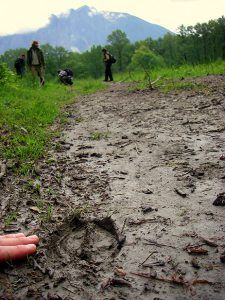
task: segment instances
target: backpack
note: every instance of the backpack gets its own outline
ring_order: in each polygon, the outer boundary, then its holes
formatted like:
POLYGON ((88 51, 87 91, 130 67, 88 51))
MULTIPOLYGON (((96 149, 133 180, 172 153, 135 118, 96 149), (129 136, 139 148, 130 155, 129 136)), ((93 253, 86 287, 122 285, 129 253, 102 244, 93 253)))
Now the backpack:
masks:
POLYGON ((58 76, 61 78, 62 77, 67 76, 67 72, 64 70, 59 70, 58 72, 58 76))
POLYGON ((110 55, 110 60, 112 64, 116 63, 116 59, 111 53, 110 55))
POLYGON ((67 68, 63 70, 68 74, 66 75, 73 77, 73 71, 71 69, 67 68))
POLYGON ((16 68, 20 68, 21 66, 21 59, 19 58, 17 58, 14 64, 15 69, 16 68))

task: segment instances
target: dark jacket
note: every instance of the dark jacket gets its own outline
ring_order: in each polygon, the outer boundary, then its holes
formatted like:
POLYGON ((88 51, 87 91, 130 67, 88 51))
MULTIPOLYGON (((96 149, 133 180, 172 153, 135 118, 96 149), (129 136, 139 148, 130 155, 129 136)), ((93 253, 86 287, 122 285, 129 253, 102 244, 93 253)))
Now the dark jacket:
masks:
MULTIPOLYGON (((45 66, 45 62, 43 53, 41 49, 40 48, 36 48, 33 50, 37 51, 38 61, 39 59, 40 66, 44 67, 45 66)), ((27 52, 27 64, 30 68, 32 65, 32 46, 27 52)))

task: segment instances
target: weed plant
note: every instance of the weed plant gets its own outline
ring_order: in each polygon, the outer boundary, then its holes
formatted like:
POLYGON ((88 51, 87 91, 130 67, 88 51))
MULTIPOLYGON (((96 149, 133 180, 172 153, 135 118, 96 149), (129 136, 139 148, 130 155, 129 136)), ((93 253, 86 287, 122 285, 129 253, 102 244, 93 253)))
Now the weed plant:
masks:
POLYGON ((12 223, 13 222, 17 220, 17 212, 15 211, 13 211, 9 213, 4 220, 4 223, 6 227, 11 225, 12 223))
POLYGON ((105 132, 101 132, 97 131, 96 132, 92 132, 90 136, 90 139, 93 140, 98 140, 105 139, 105 140, 109 138, 110 134, 110 133, 109 131, 105 132))

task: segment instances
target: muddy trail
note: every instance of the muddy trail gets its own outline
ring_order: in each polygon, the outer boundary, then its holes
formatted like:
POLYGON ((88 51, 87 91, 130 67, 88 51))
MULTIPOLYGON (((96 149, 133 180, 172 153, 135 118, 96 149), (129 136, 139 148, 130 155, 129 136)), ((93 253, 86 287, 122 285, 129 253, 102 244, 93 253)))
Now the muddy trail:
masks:
POLYGON ((1 221, 0 226, 0 233, 21 232, 28 234, 37 234, 41 240, 36 254, 22 262, 1 265, 0 280, 0 299, 72 299, 81 300, 131 299, 179 300, 189 299, 220 300, 225 299, 225 196, 219 194, 225 192, 225 161, 220 159, 220 155, 225 152, 225 76, 208 76, 203 78, 193 78, 192 82, 203 85, 201 89, 188 89, 165 94, 156 90, 137 91, 124 83, 110 83, 107 89, 96 94, 83 97, 76 103, 66 108, 67 119, 64 132, 52 142, 51 150, 47 154, 37 165, 32 179, 13 177, 11 162, 6 162, 6 171, 0 178, 1 221), (16 211, 16 218, 6 223, 11 211, 16 211))

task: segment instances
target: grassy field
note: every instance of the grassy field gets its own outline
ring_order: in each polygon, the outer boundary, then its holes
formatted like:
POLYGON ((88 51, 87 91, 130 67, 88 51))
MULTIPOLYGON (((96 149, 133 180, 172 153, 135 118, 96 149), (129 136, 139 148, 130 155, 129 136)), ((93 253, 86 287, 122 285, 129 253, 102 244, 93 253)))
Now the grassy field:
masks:
POLYGON ((76 81, 75 85, 72 89, 56 82, 47 82, 44 87, 32 86, 31 82, 27 78, 21 79, 18 78, 15 82, 1 88, 0 101, 0 159, 11 159, 16 161, 16 170, 23 174, 27 174, 32 171, 34 162, 43 155, 49 140, 57 132, 53 132, 48 128, 58 119, 62 124, 64 116, 62 110, 64 106, 72 102, 75 102, 78 96, 95 92, 100 89, 104 88, 104 85, 99 81, 90 80, 76 81))
POLYGON ((199 77, 200 76, 212 75, 225 74, 225 61, 218 61, 212 63, 192 66, 190 65, 184 65, 179 67, 165 68, 158 69, 154 70, 143 70, 121 74, 116 74, 116 80, 121 81, 136 82, 136 88, 140 89, 149 88, 149 81, 153 82, 155 81, 154 87, 156 87, 165 92, 175 89, 189 88, 194 87, 189 83, 180 81, 181 78, 199 77))

